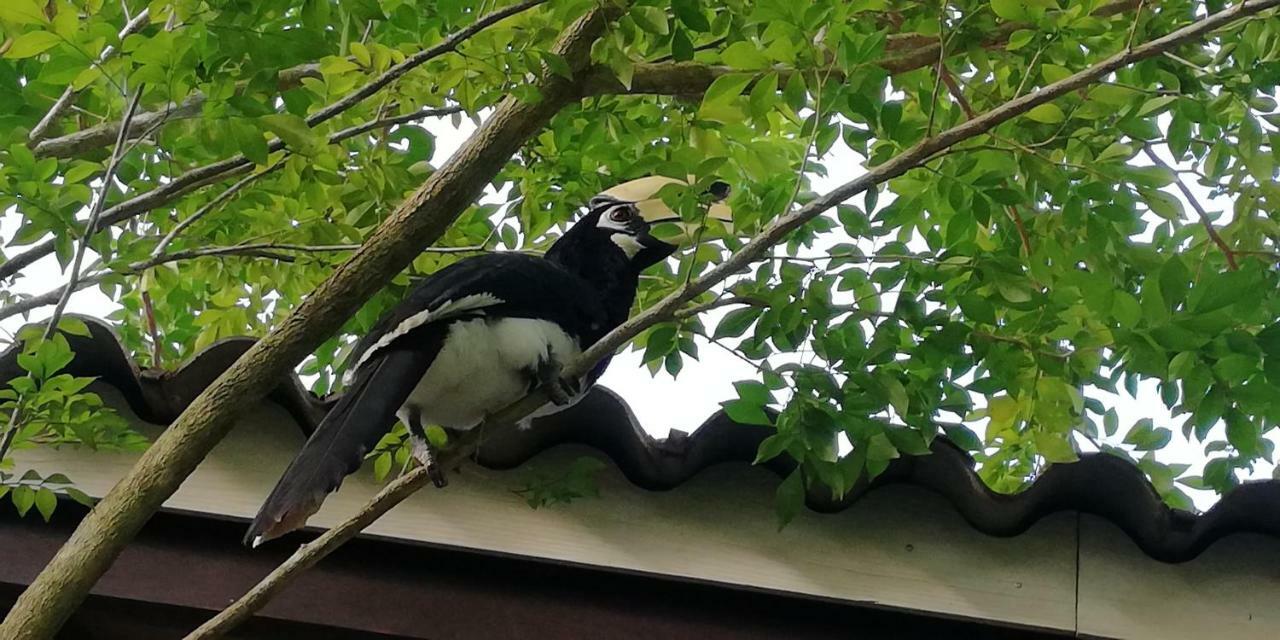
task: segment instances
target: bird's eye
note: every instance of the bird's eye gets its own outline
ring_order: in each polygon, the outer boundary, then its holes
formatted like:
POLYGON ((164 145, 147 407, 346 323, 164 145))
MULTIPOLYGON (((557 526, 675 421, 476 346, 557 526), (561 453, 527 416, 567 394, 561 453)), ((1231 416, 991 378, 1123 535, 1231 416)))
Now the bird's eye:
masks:
POLYGON ((631 208, 627 206, 621 206, 613 208, 609 213, 609 220, 616 222, 626 222, 632 217, 631 208))

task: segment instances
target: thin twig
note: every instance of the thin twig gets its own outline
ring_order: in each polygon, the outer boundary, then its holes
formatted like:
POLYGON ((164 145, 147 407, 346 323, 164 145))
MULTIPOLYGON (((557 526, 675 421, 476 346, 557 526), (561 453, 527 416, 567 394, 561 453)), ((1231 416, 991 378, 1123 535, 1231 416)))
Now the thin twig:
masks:
POLYGON ((145 86, 140 85, 136 88, 122 121, 124 125, 117 139, 116 145, 102 180, 102 187, 93 205, 82 237, 72 262, 69 280, 62 296, 56 305, 45 332, 45 340, 52 336, 70 298, 76 287, 84 257, 99 222, 107 196, 113 184, 118 165, 123 155, 126 139, 125 132, 138 106, 145 86))
MULTIPOLYGON (((963 111, 968 119, 976 118, 977 114, 964 95, 962 89, 949 70, 941 66, 939 76, 963 111)), ((1014 223, 1026 255, 1030 258, 1032 251, 1028 232, 1020 213, 1014 205, 1006 205, 1007 211, 1014 223)), ((1002 184, 1008 186, 1008 181, 1002 179, 1002 184)))
POLYGON ((1141 20, 1143 11, 1145 4, 1145 0, 1140 0, 1128 34, 1126 42, 1126 51, 1131 50, 1136 33, 1141 20))
MULTIPOLYGON (((85 232, 73 258, 68 284, 64 287, 43 334, 42 340, 48 340, 55 334, 67 304, 78 283, 83 260, 91 239, 91 232, 103 210, 103 206, 114 180, 116 170, 123 153, 124 139, 123 134, 117 141, 104 176, 102 187, 91 209, 85 232)), ((18 403, 10 414, 8 425, 0 439, 0 461, 3 461, 16 438, 21 422, 21 407, 18 403)), ((139 85, 127 108, 123 121, 127 124, 135 113, 144 89, 144 85, 139 85)))
MULTIPOLYGON (((1237 270, 1238 266, 1234 252, 1221 236, 1214 225, 1208 213, 1199 202, 1195 195, 1175 173, 1174 183, 1198 215, 1209 237, 1217 247, 1221 250, 1230 269, 1237 270)), ((1154 164, 1167 170, 1171 169, 1149 146, 1143 145, 1143 152, 1154 164)))
MULTIPOLYGON (((349 251, 358 249, 360 245, 352 244, 311 246, 307 245, 270 243, 254 243, 229 246, 211 247, 181 251, 153 257, 146 260, 115 268, 107 268, 79 279, 75 287, 76 291, 98 284, 111 275, 127 276, 140 274, 148 269, 170 263, 205 257, 247 257, 266 258, 284 262, 294 262, 294 257, 283 252, 316 253, 349 251)), ((37 308, 53 304, 65 294, 67 289, 65 285, 56 289, 20 300, 0 308, 0 320, 28 312, 37 308)), ((482 245, 457 247, 426 247, 421 252, 439 254, 479 253, 491 251, 482 245)))
POLYGON ((191 215, 181 221, 163 237, 151 254, 153 258, 163 255, 168 247, 183 230, 223 204, 238 192, 259 178, 274 172, 283 166, 286 157, 282 158, 263 171, 251 174, 236 182, 191 215))
MULTIPOLYGON (((241 174, 253 168, 253 162, 242 155, 237 156, 193 169, 147 192, 116 204, 104 211, 94 231, 122 222, 164 205, 180 196, 207 185, 241 174)), ((327 144, 334 144, 372 130, 430 117, 447 115, 461 111, 459 106, 423 109, 409 114, 379 119, 349 127, 329 136, 327 144)), ((0 264, 0 281, 10 277, 32 263, 54 251, 54 241, 50 239, 12 256, 5 262, 0 264)), ((277 139, 268 143, 268 152, 275 152, 284 148, 284 143, 277 139)))

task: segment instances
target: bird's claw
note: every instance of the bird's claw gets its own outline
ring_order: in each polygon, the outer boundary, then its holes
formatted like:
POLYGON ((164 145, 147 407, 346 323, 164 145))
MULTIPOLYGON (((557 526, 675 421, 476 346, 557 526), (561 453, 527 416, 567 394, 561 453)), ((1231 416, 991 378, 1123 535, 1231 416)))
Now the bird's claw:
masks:
POLYGON ((577 381, 566 378, 561 375, 562 367, 560 363, 551 358, 540 363, 536 373, 539 385, 547 394, 552 403, 558 406, 565 406, 571 403, 574 396, 578 394, 580 390, 577 381))
POLYGON ((411 439, 411 454, 426 470, 434 486, 438 488, 443 488, 447 486, 448 482, 444 472, 435 461, 434 453, 429 442, 422 438, 414 436, 411 439))

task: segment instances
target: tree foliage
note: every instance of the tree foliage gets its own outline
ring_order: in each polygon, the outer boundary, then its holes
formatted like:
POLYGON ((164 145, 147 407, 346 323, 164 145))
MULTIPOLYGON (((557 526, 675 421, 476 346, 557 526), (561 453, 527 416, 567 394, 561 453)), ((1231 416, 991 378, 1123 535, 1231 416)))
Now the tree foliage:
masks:
MULTIPOLYGON (((975 455, 984 481, 999 492, 1017 491, 1044 469, 1096 448, 1138 460, 1171 505, 1190 506, 1175 482, 1227 492, 1241 471, 1273 458, 1272 431, 1280 417, 1280 337, 1274 181, 1280 122, 1273 93, 1280 74, 1280 28, 1267 12, 1230 23, 1208 39, 1141 62, 932 157, 922 166, 807 223, 772 254, 633 341, 655 371, 675 376, 701 348, 730 348, 759 370, 724 407, 738 421, 775 425, 760 459, 788 453, 804 470, 781 485, 782 513, 794 513, 807 482, 845 491, 901 454, 922 455, 940 432, 975 455), (1098 391, 1135 393, 1148 380, 1178 422, 1122 425, 1098 391), (1175 437, 1200 441, 1210 458, 1201 470, 1170 464, 1158 452, 1175 437)), ((86 231, 86 212, 96 197, 105 197, 104 222, 87 240, 96 257, 80 277, 120 303, 113 317, 129 350, 150 367, 170 368, 221 337, 263 334, 290 312, 443 161, 435 136, 486 117, 501 99, 542 100, 532 77, 573 73, 551 46, 563 28, 593 4, 586 0, 516 3, 299 0, 136 2, 6 0, 0 11, 0 208, 22 221, 0 256, 0 275, 21 279, 27 258, 50 253, 66 268, 86 231), (112 180, 103 184, 116 133, 134 97, 140 105, 112 180), (389 80, 360 101, 348 98, 380 77, 389 80), (480 16, 506 8, 511 14, 472 30, 480 16)), ((560 111, 494 178, 483 202, 474 206, 301 366, 318 394, 334 390, 353 341, 419 277, 473 252, 544 249, 590 196, 622 180, 654 174, 733 183, 734 239, 708 229, 705 241, 644 281, 637 306, 645 307, 717 264, 776 217, 815 198, 815 182, 846 180, 949 128, 1224 6, 1224 2, 884 1, 825 2, 656 0, 635 2, 595 45, 583 99, 560 111)), ((0 317, 56 302, 59 283, 48 283, 51 296, 35 299, 0 291, 0 317)), ((666 199, 695 225, 701 223, 694 190, 670 189, 666 199)), ((5 412, 66 381, 4 391, 5 412)), ((57 348, 34 342, 32 368, 49 367, 57 348)), ((112 421, 93 414, 101 434, 117 434, 112 421)), ((384 446, 376 456, 388 467, 398 453, 384 446)))

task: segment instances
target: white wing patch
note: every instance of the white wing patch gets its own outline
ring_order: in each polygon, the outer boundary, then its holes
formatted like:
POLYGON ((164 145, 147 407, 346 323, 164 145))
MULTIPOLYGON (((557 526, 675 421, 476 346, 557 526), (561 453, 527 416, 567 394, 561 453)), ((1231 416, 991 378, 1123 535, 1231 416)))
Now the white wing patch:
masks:
POLYGON ((479 293, 444 302, 440 306, 417 313, 403 320, 395 327, 386 333, 364 352, 354 366, 348 369, 344 378, 344 383, 349 384, 355 373, 374 354, 401 336, 429 322, 445 319, 466 312, 485 308, 503 303, 503 300, 489 293, 479 293))

